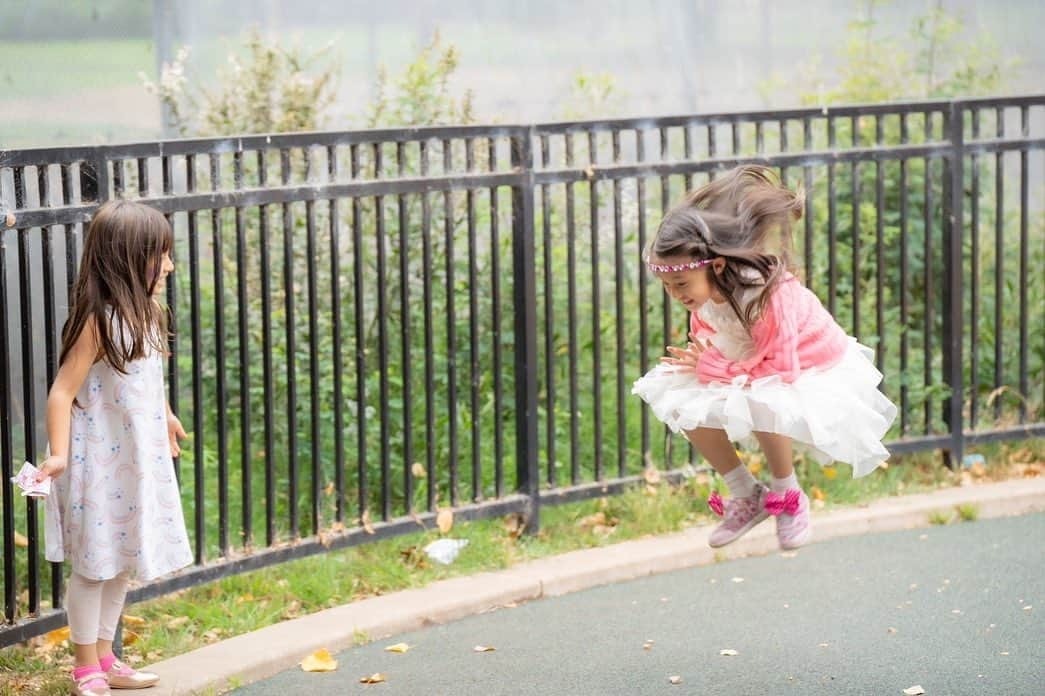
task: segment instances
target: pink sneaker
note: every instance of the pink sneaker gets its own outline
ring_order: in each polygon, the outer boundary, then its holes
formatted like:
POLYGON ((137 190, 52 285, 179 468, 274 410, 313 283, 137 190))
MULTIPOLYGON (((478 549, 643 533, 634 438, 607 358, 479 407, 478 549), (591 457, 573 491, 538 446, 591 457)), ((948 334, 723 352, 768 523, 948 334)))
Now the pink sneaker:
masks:
POLYGON ((756 483, 755 491, 751 496, 728 499, 724 501, 718 493, 712 493, 708 500, 709 507, 724 520, 709 536, 709 545, 713 548, 724 546, 739 538, 769 516, 763 504, 769 490, 762 483, 756 483))
POLYGON ((804 492, 798 489, 790 489, 783 493, 769 492, 765 500, 765 507, 768 513, 777 517, 777 534, 780 547, 785 550, 798 548, 808 543, 811 537, 811 530, 808 498, 804 492))

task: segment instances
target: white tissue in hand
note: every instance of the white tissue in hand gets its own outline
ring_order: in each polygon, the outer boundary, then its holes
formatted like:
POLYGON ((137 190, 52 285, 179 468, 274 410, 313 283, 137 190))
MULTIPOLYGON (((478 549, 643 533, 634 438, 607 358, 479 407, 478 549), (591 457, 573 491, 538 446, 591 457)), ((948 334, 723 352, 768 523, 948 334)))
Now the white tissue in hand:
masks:
POLYGON ((442 564, 450 564, 457 556, 460 550, 469 543, 468 540, 452 539, 439 539, 427 545, 424 549, 425 553, 433 560, 442 564))
POLYGON ((29 462, 24 462, 23 466, 16 476, 11 477, 11 481, 17 485, 22 489, 22 495, 30 497, 46 497, 51 492, 51 478, 49 477, 38 483, 35 479, 39 471, 34 465, 29 462))

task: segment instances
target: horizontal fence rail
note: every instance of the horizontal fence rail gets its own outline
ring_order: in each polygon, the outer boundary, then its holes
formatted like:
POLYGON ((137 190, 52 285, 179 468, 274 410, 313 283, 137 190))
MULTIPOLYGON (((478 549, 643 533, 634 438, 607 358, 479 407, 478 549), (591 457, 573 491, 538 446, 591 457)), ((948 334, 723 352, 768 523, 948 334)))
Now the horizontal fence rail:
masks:
POLYGON ((135 199, 163 211, 175 230, 175 265, 166 290, 175 328, 167 372, 170 404, 193 435, 176 464, 196 564, 172 576, 132 589, 132 602, 305 556, 434 527, 439 510, 451 507, 459 520, 518 514, 530 532, 538 528, 540 506, 618 493, 642 481, 647 466, 678 482, 700 465, 696 452, 654 422, 629 385, 687 333, 687 316, 646 272, 640 256, 664 212, 688 191, 738 163, 766 163, 806 194, 804 219, 794 230, 799 273, 846 330, 874 349, 885 392, 901 409, 888 443, 894 453, 941 449, 955 462, 972 443, 1045 436, 1045 288, 1031 271, 1045 262, 1045 95, 524 125, 443 127, 213 138, 104 146, 0 151, 0 450, 4 562, 2 646, 63 626, 63 568, 42 559, 38 503, 20 497, 8 481, 23 460, 40 461, 46 442, 44 411, 87 223, 101 201, 135 199))

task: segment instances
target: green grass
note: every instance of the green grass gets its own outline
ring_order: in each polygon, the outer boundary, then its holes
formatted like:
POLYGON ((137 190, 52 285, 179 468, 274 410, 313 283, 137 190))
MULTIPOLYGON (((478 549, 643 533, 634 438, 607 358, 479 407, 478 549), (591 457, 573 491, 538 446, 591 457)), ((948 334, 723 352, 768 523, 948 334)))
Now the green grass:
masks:
POLYGON ((113 40, 25 42, 0 42, 0 83, 7 95, 20 98, 33 97, 63 97, 79 92, 140 84, 139 70, 151 75, 155 74, 155 57, 151 39, 114 39, 113 40))
MULTIPOLYGON (((596 547, 645 536, 669 533, 712 520, 704 501, 710 486, 721 482, 699 473, 676 487, 663 484, 635 488, 620 495, 542 509, 542 529, 532 537, 516 537, 506 519, 485 520, 455 525, 450 536, 470 540, 453 565, 443 567, 428 561, 419 549, 439 536, 438 531, 424 531, 309 558, 229 578, 130 607, 127 613, 144 621, 143 625, 124 628, 137 634, 126 648, 126 659, 136 665, 171 657, 213 642, 316 611, 373 596, 426 585, 445 578, 503 569, 519 563, 578 549, 596 547)), ((854 481, 847 467, 822 468, 800 463, 798 473, 818 509, 863 504, 877 498, 926 491, 958 484, 967 473, 952 473, 941 465, 938 455, 920 454, 896 459, 890 467, 854 481)), ((0 696, 29 692, 58 696, 66 687, 65 674, 71 661, 67 647, 42 648, 43 639, 0 651, 0 696)), ((978 478, 987 480, 1026 475, 1026 467, 1039 467, 1045 452, 1045 439, 977 448, 990 462, 978 478)), ((975 519, 978 510, 972 505, 933 515, 933 524, 975 519)), ((751 468, 761 468, 757 456, 745 455, 751 468)), ((357 644, 369 643, 370 637, 360 632, 355 638, 357 644)))

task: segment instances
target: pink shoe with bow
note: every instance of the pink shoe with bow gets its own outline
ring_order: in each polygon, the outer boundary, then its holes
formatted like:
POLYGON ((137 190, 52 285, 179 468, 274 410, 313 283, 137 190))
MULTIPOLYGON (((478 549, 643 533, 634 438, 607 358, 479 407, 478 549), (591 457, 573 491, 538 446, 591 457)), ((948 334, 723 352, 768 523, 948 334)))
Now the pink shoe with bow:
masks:
POLYGON ((724 499, 716 492, 711 494, 708 500, 708 505, 718 516, 723 517, 723 522, 709 535, 709 545, 713 548, 724 546, 738 539, 767 518, 768 514, 764 507, 764 501, 769 491, 763 484, 757 482, 752 496, 724 499))
POLYGON ((798 489, 790 489, 782 493, 772 491, 767 494, 765 501, 765 508, 767 512, 777 518, 777 534, 780 547, 786 550, 798 548, 808 543, 811 539, 810 508, 808 498, 804 492, 798 489))

